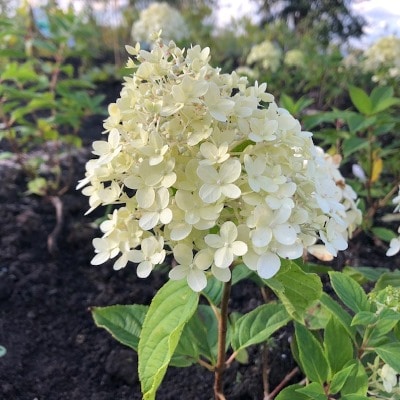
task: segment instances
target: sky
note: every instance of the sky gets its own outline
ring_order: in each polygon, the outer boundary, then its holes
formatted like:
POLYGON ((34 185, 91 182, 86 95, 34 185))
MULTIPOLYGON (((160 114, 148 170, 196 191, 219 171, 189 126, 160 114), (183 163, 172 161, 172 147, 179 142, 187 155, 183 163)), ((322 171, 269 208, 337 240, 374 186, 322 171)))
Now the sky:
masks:
MULTIPOLYGON (((395 34, 400 37, 400 0, 352 0, 352 7, 356 13, 362 15, 367 20, 368 26, 365 27, 365 35, 360 42, 354 42, 354 45, 362 47, 366 46, 382 36, 386 36, 390 34, 395 34)), ((245 16, 256 18, 256 7, 254 2, 250 0, 219 0, 219 6, 216 11, 215 16, 218 26, 222 26, 227 25, 231 22, 232 18, 236 19, 245 16)), ((43 4, 47 0, 28 0, 32 4, 43 4)), ((69 0, 59 0, 60 4, 68 5, 69 0)), ((74 0, 76 8, 79 9, 79 0, 74 0)), ((126 3, 126 0, 116 0, 115 3, 126 3)), ((116 18, 114 14, 113 19, 116 18)))

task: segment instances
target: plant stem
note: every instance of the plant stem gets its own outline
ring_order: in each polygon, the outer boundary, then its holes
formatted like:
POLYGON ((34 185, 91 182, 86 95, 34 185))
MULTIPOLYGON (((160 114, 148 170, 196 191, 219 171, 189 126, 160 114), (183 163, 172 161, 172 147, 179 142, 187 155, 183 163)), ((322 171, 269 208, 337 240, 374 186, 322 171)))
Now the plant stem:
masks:
POLYGON ((224 284, 223 293, 221 303, 221 309, 220 314, 218 320, 218 354, 217 363, 215 369, 214 392, 215 400, 225 400, 225 397, 223 393, 223 381, 222 377, 225 369, 226 343, 227 326, 228 316, 228 305, 232 283, 230 278, 230 280, 224 284))
POLYGON ((288 373, 283 379, 274 389, 271 393, 266 395, 263 400, 273 400, 278 394, 294 376, 299 372, 299 369, 300 368, 296 367, 288 373))

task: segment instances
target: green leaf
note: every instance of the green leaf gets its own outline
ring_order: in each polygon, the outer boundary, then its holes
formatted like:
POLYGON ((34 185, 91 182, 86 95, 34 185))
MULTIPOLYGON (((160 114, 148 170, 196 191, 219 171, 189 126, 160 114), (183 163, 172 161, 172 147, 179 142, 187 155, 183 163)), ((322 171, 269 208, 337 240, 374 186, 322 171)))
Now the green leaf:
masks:
POLYGON ((335 291, 344 304, 356 313, 360 311, 370 311, 371 305, 368 300, 368 298, 361 286, 357 282, 351 278, 340 272, 330 272, 329 275, 330 275, 331 283, 335 291))
POLYGON ((173 354, 177 346, 184 327, 196 310, 199 298, 199 294, 191 290, 184 279, 179 281, 168 281, 157 293, 153 299, 145 318, 140 336, 138 349, 139 363, 138 368, 143 396, 143 400, 154 400, 157 389, 161 383, 173 354))
POLYGON ((223 284, 224 283, 212 276, 207 281, 207 285, 205 289, 201 292, 207 299, 209 302, 217 306, 220 304, 222 296, 223 288, 223 284))
POLYGON ((328 360, 331 371, 334 375, 338 371, 342 370, 345 365, 354 358, 354 349, 350 338, 345 329, 335 316, 332 316, 325 329, 324 336, 324 343, 325 353, 328 360))
POLYGON ((356 313, 351 323, 352 326, 358 325, 362 325, 367 326, 375 324, 377 321, 378 317, 375 313, 367 311, 361 311, 357 313, 356 313))
POLYGON ((116 305, 105 307, 95 307, 91 308, 93 318, 97 326, 105 329, 117 340, 123 344, 131 348, 137 352, 140 334, 145 316, 149 306, 139 305, 134 305, 116 305))
POLYGON ((234 267, 232 273, 232 285, 234 285, 242 280, 246 279, 250 277, 254 274, 254 271, 250 270, 245 264, 239 264, 234 267))
POLYGON ((388 364, 394 369, 398 372, 400 372, 400 344, 399 342, 396 342, 392 343, 388 343, 375 348, 376 353, 381 357, 384 362, 388 364))
POLYGON ((341 390, 341 394, 344 395, 354 394, 365 395, 367 394, 368 386, 368 377, 364 367, 360 361, 357 359, 354 367, 355 369, 346 381, 341 390))
POLYGON ((277 274, 274 278, 277 281, 283 286, 284 290, 277 290, 273 285, 269 286, 269 280, 265 280, 265 282, 275 293, 283 303, 291 317, 303 323, 306 311, 315 301, 319 299, 322 293, 322 284, 318 275, 306 273, 293 261, 287 260, 290 264, 290 268, 285 272, 277 274))
POLYGON ((370 397, 357 394, 349 394, 347 395, 343 396, 342 395, 341 400, 369 400, 370 398, 370 397))
POLYGON ((331 394, 335 394, 339 392, 342 388, 347 380, 355 370, 356 363, 353 364, 348 366, 337 372, 333 377, 330 384, 330 390, 329 390, 331 394))
POLYGON ((235 351, 238 351, 252 345, 266 341, 273 333, 288 323, 291 318, 287 313, 284 306, 280 304, 269 303, 258 307, 249 313, 243 316, 237 320, 234 329, 232 340, 232 346, 235 351))
POLYGON ((300 400, 309 400, 310 398, 308 395, 304 394, 298 392, 298 389, 302 389, 303 387, 304 386, 298 384, 294 384, 294 385, 289 386, 282 390, 275 399, 278 400, 295 400, 293 399, 300 400))
POLYGON ((352 318, 349 313, 346 312, 338 303, 325 293, 323 293, 320 300, 322 305, 327 309, 335 316, 345 329, 354 342, 356 341, 355 338, 356 331, 355 327, 352 327, 351 324, 352 318))
POLYGON ((328 380, 329 372, 329 366, 321 345, 318 341, 308 329, 299 323, 295 323, 295 333, 299 354, 300 363, 303 371, 310 380, 314 382, 317 382, 322 385, 328 380))
POLYGON ((393 97, 394 91, 392 87, 388 86, 376 86, 372 91, 370 95, 373 107, 376 107, 380 102, 388 99, 393 97))
POLYGON ((349 138, 344 140, 342 145, 343 151, 343 155, 346 159, 347 158, 352 154, 358 151, 366 148, 370 145, 367 139, 356 137, 351 137, 349 138))
POLYGON ((349 113, 347 117, 347 123, 350 130, 353 133, 361 132, 376 122, 376 117, 365 117, 364 115, 357 113, 349 113))
POLYGON ((392 230, 387 228, 381 227, 373 227, 371 230, 375 237, 376 236, 378 238, 387 242, 388 242, 392 241, 390 240, 397 237, 398 235, 392 230))
POLYGON ((349 87, 349 92, 351 100, 355 107, 363 114, 367 115, 371 115, 372 113, 372 102, 368 95, 363 89, 352 86, 349 87))
MULTIPOLYGON (((308 398, 316 400, 326 400, 327 398, 326 394, 322 385, 315 382, 313 382, 308 385, 307 386, 297 390, 296 392, 308 396, 308 398)), ((296 399, 297 400, 297 397, 296 397, 292 400, 296 399)))
POLYGON ((378 280, 375 286, 374 291, 377 291, 385 289, 386 287, 390 285, 394 287, 400 287, 400 271, 398 270, 394 270, 396 271, 387 272, 381 275, 381 276, 378 280))

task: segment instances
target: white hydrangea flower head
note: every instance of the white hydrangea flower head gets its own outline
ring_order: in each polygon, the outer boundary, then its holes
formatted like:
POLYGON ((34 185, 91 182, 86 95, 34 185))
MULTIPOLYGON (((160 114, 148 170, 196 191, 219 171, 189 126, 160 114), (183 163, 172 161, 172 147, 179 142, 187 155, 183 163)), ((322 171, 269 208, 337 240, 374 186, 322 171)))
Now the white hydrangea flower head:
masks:
MULTIPOLYGON (((396 238, 391 239, 389 246, 389 248, 386 253, 387 256, 393 256, 400 252, 400 225, 398 229, 399 236, 396 238)), ((400 185, 399 187, 399 191, 397 195, 393 200, 393 204, 395 204, 395 207, 394 212, 400 212, 400 185)))
POLYGON ((393 35, 378 39, 374 44, 365 50, 363 66, 366 71, 374 72, 373 80, 377 82, 386 83, 387 78, 400 78, 400 38, 393 35))
POLYGON ((397 374, 396 370, 395 370, 390 366, 388 364, 384 364, 382 368, 378 371, 378 373, 382 380, 383 386, 385 390, 388 394, 392 392, 394 387, 397 386, 398 381, 397 374))
POLYGON ((134 41, 140 41, 147 42, 152 34, 156 32, 162 31, 164 39, 179 41, 189 38, 189 29, 181 13, 176 9, 172 7, 166 2, 154 2, 145 9, 140 12, 139 19, 133 23, 131 35, 134 41))
POLYGON ((136 70, 126 78, 119 98, 109 108, 109 117, 103 122, 107 139, 93 143, 94 158, 86 163, 86 177, 77 185, 89 199, 90 211, 101 205, 114 204, 116 209, 101 226, 103 237, 94 239, 95 255, 91 263, 97 265, 113 259, 115 269, 123 268, 130 262, 136 263, 138 277, 147 277, 157 264, 163 263, 167 255, 173 255, 177 264, 169 273, 170 279, 186 279, 190 287, 197 292, 203 290, 210 275, 223 282, 229 281, 234 264, 243 262, 266 280, 279 272, 282 258, 295 259, 302 256, 303 251, 321 240, 333 255, 346 248, 348 238, 359 218, 355 194, 345 183, 338 169, 338 161, 314 146, 311 133, 302 131, 299 122, 285 110, 277 106, 265 83, 250 86, 246 77, 241 77, 235 73, 224 74, 209 64, 211 50, 197 45, 185 51, 172 42, 166 43, 156 36, 151 51, 141 50, 140 45, 126 47, 130 57, 128 64, 136 70))
POLYGON ((280 66, 282 56, 282 52, 280 48, 279 48, 269 40, 265 40, 259 44, 255 45, 251 48, 250 52, 246 60, 246 64, 250 66, 254 64, 259 65, 262 69, 267 70, 272 72, 276 72, 280 66))
POLYGON ((301 68, 305 67, 305 63, 304 54, 302 50, 298 49, 292 49, 288 51, 287 51, 284 56, 284 64, 289 67, 294 67, 301 68))

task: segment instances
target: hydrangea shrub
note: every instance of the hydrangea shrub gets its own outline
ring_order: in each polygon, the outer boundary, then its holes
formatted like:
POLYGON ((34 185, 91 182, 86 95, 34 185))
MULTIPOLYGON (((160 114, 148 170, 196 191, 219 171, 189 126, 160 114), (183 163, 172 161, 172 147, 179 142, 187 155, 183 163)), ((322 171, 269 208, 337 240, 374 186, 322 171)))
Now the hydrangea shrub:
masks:
POLYGON ((93 159, 86 164, 86 176, 78 186, 89 199, 90 211, 101 205, 115 205, 114 211, 100 226, 103 236, 93 241, 96 254, 91 262, 96 266, 113 258, 115 270, 123 268, 130 262, 136 263, 137 276, 144 278, 170 254, 177 262, 168 275, 173 280, 185 279, 194 291, 204 290, 210 273, 223 283, 230 279, 232 264, 243 263, 267 280, 279 271, 282 259, 298 259, 303 252, 320 241, 328 252, 334 256, 347 247, 347 240, 360 216, 355 203, 356 196, 340 174, 337 160, 314 145, 311 132, 302 131, 299 121, 276 104, 265 83, 250 86, 246 77, 239 77, 236 73, 224 74, 210 65, 210 49, 196 45, 186 50, 178 47, 174 42, 164 43, 161 38, 155 36, 152 51, 141 50, 139 45, 126 47, 130 57, 127 65, 135 71, 126 78, 119 98, 108 107, 109 115, 104 124, 106 139, 93 142, 93 159))
POLYGON ((181 13, 176 9, 172 7, 166 2, 154 2, 140 12, 139 19, 133 24, 131 33, 134 41, 147 41, 149 37, 153 32, 162 30, 164 37, 173 40, 180 41, 189 37, 189 29, 181 13))

